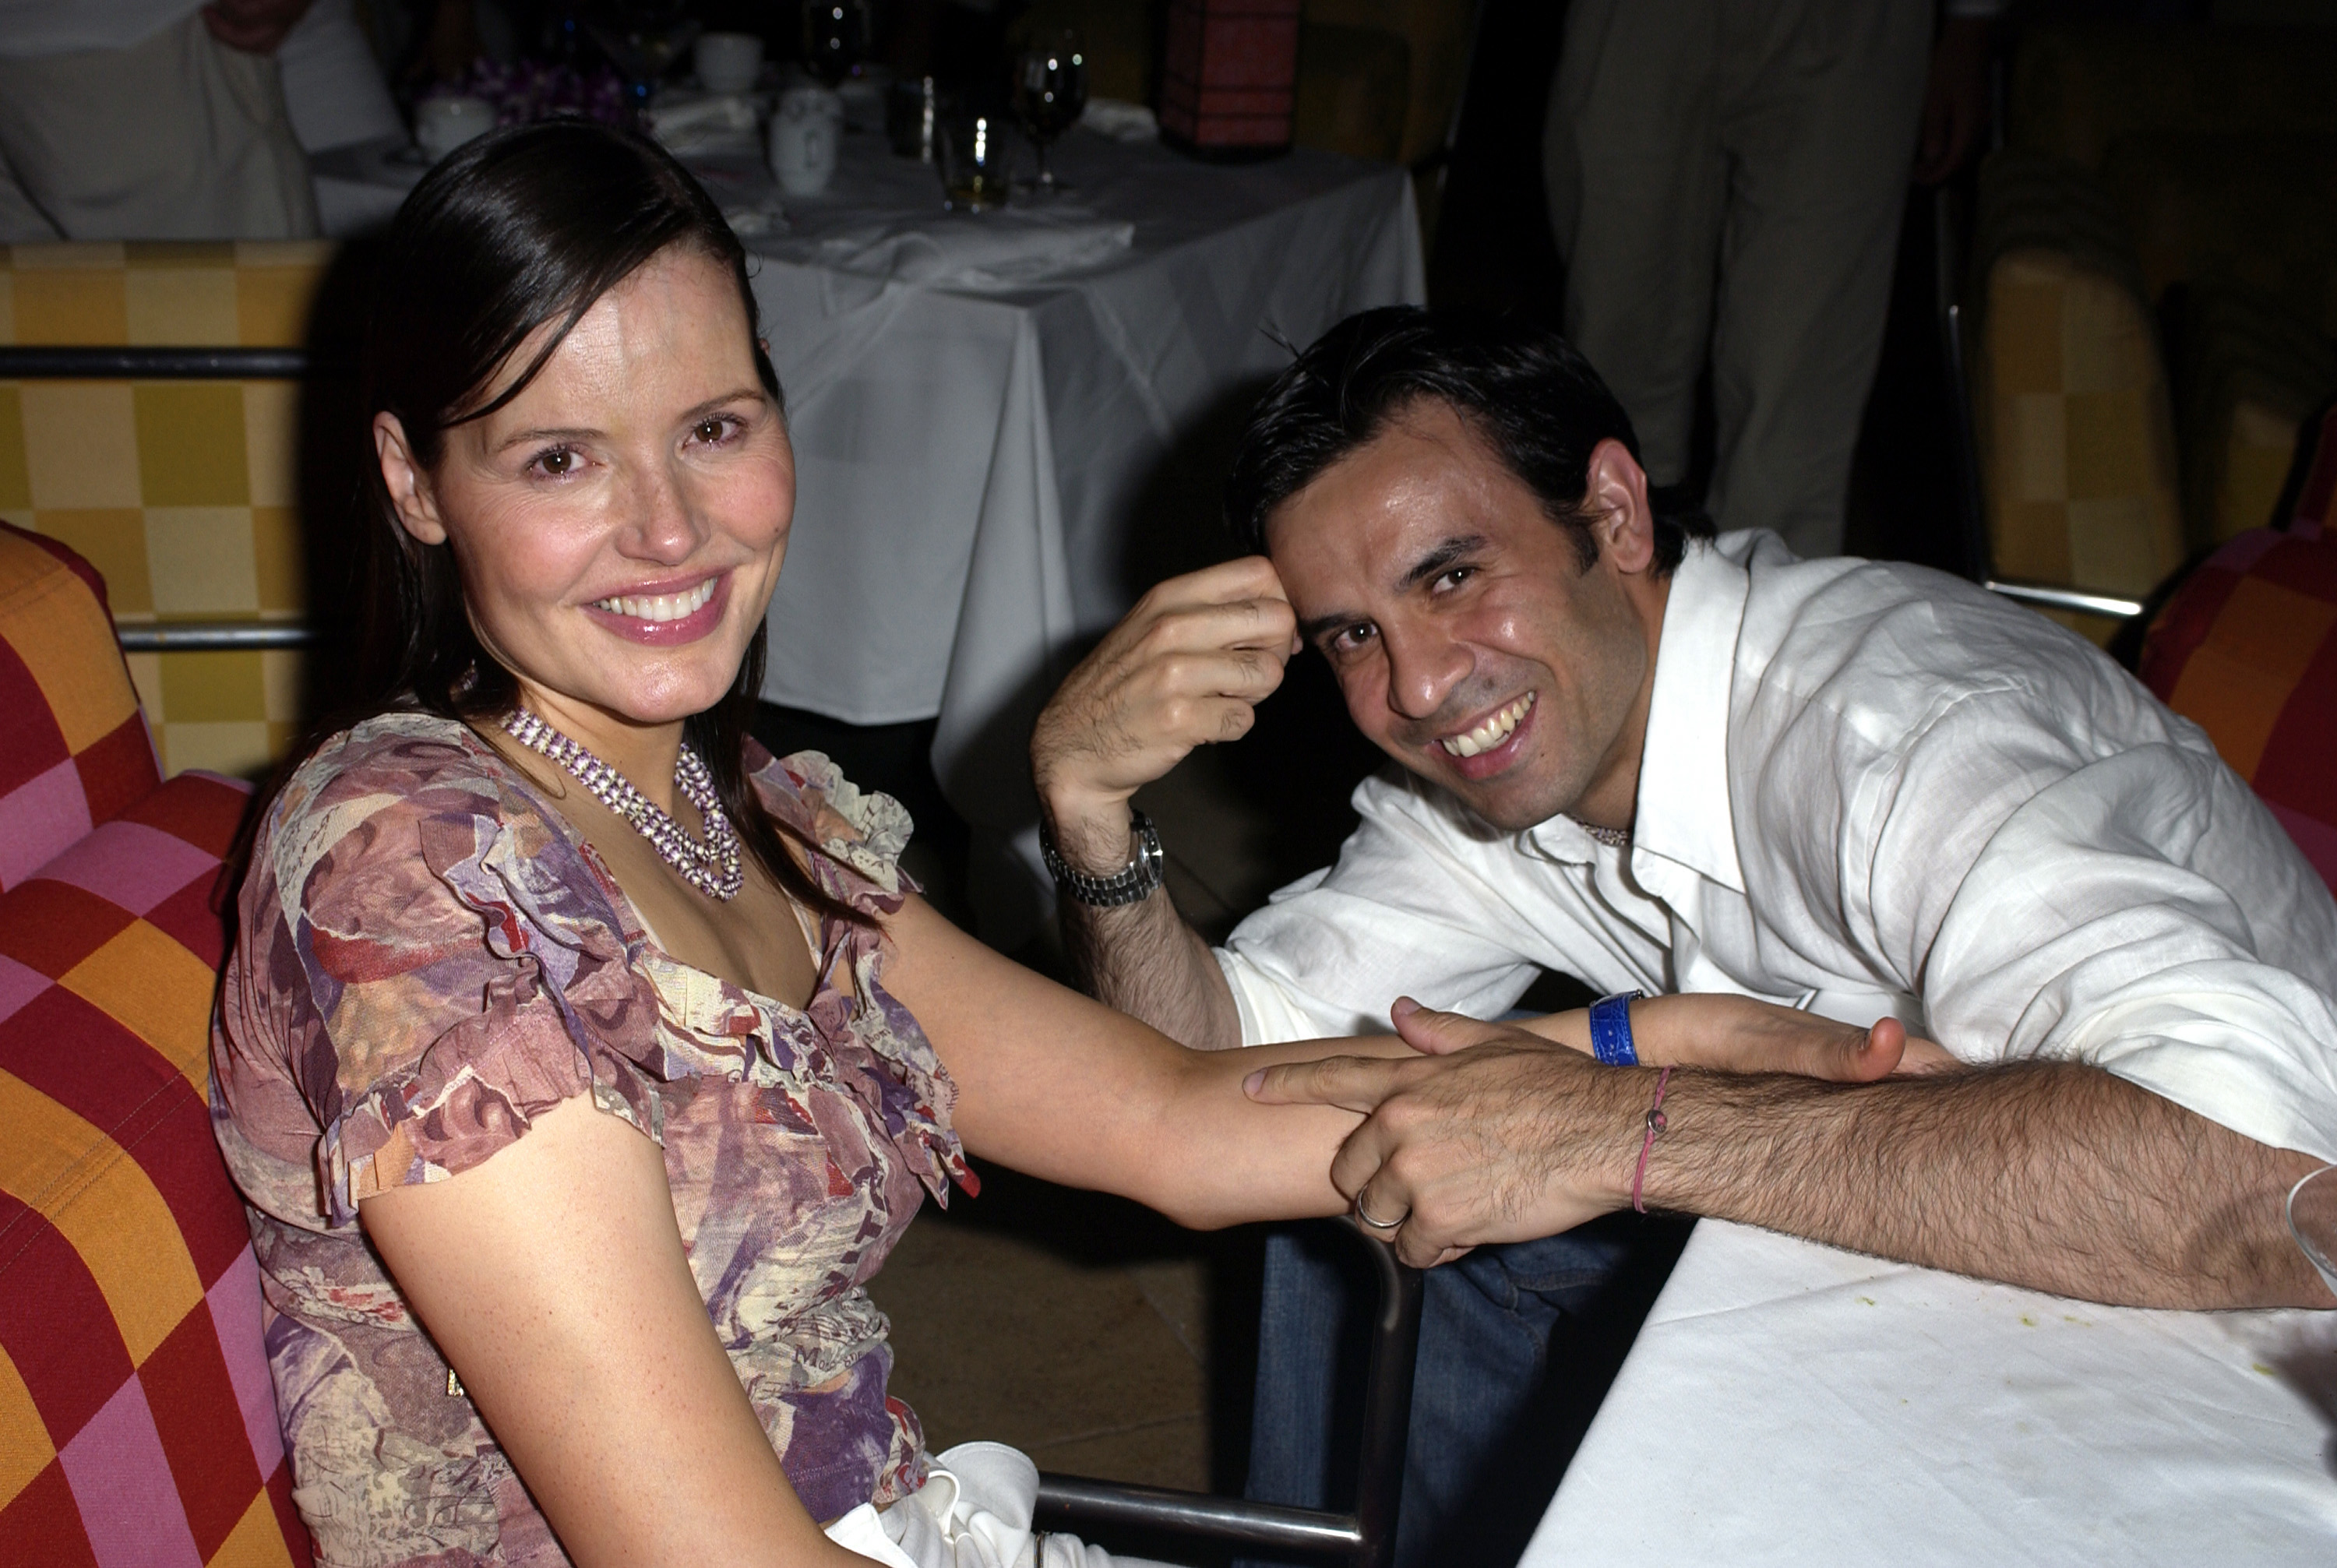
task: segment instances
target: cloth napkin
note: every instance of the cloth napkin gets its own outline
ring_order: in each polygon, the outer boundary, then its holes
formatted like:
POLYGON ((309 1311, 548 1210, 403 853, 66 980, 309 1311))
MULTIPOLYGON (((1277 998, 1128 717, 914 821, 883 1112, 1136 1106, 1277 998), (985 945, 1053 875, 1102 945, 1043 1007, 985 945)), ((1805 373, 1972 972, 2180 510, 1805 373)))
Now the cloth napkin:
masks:
POLYGON ((1159 137, 1159 124, 1153 110, 1140 103, 1109 98, 1090 98, 1085 107, 1080 123, 1090 131, 1120 142, 1149 142, 1159 137))
POLYGON ((1168 1568, 1164 1564, 1110 1553, 1063 1534, 1039 1535, 1031 1529, 1039 1481, 1036 1465, 1021 1452, 997 1443, 974 1441, 937 1455, 924 1488, 880 1512, 865 1503, 828 1525, 824 1534, 846 1547, 890 1568, 1168 1568))
POLYGON ((657 140, 677 156, 719 150, 752 149, 757 145, 758 114, 754 103, 743 93, 692 95, 668 93, 642 115, 644 123, 657 140))
POLYGON ((817 260, 828 267, 870 279, 974 289, 1014 287, 1105 262, 1125 252, 1133 241, 1133 223, 1061 210, 1013 210, 954 218, 903 217, 861 224, 826 235, 816 244, 817 260))

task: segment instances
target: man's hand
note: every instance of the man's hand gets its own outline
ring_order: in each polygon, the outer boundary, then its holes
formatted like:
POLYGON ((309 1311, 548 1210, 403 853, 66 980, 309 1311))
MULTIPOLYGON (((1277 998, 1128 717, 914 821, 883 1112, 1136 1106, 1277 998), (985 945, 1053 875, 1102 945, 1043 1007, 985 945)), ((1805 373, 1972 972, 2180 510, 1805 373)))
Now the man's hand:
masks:
POLYGON ((1923 185, 1938 184, 1961 169, 1980 140, 1989 114, 1988 63, 1992 21, 1986 18, 1949 18, 1944 24, 1931 56, 1913 180, 1923 185))
POLYGON ((1606 1067, 1523 1030, 1400 1003, 1392 1014, 1400 1036, 1429 1057, 1411 1060, 1338 1057, 1263 1069, 1244 1086, 1261 1103, 1332 1103, 1368 1117, 1333 1159, 1331 1181, 1352 1201, 1368 1187, 1367 1211, 1382 1220, 1405 1217, 1391 1238, 1400 1259, 1414 1267, 1433 1267, 1483 1243, 1528 1240, 1561 1231, 1628 1203, 1631 1174, 1644 1131, 1649 1073, 1606 1067))
MULTIPOLYGON (((2077 1062, 2020 1061, 1979 1069, 1847 1083, 1783 1073, 1734 1073, 1688 1068, 1675 1073, 1645 1177, 1648 1206, 1730 1220, 1915 1264, 2108 1304, 2184 1308, 2332 1305, 2331 1294, 2284 1232, 2282 1198, 2319 1161, 2261 1144, 2097 1067, 2077 1062)), ((1367 1117, 1334 1158, 1335 1187, 1377 1219, 1401 1221, 1392 1239, 1400 1259, 1420 1267, 1445 1260, 1473 1244, 1550 1235, 1628 1202, 1657 1074, 1601 1065, 1521 1031, 1420 1010, 1397 1013, 1398 1032, 1418 1049, 1447 1053, 1410 1061, 1342 1057, 1261 1070, 1244 1085, 1261 1102, 1335 1104, 1367 1117)))
POLYGON ((227 47, 249 54, 272 56, 307 10, 310 0, 212 0, 201 12, 205 24, 215 39, 227 47))
POLYGON ((1072 672, 1037 720, 1032 744, 1033 778, 1061 854, 1077 870, 1108 876, 1128 863, 1129 799, 1139 788, 1166 774, 1197 745, 1238 739, 1253 726, 1255 704, 1278 688, 1286 662, 1297 649, 1294 614, 1271 566, 1263 557, 1248 557, 1156 585, 1072 672))

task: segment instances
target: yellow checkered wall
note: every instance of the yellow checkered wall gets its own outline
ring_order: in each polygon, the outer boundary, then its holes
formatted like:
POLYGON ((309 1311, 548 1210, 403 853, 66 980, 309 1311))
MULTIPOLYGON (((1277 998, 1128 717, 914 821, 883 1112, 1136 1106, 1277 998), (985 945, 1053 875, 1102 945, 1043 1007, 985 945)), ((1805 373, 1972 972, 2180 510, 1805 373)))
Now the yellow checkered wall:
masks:
MULTIPOLYGON (((0 381, 0 517, 67 543, 103 572, 120 623, 290 620, 306 613, 296 483, 298 387, 289 381, 0 381)), ((304 339, 311 300, 332 255, 329 245, 113 243, 0 247, 0 344, 69 346, 298 347, 304 339)), ((292 651, 134 654, 130 662, 168 772, 194 766, 243 775, 265 768, 298 730, 302 656, 292 651)))

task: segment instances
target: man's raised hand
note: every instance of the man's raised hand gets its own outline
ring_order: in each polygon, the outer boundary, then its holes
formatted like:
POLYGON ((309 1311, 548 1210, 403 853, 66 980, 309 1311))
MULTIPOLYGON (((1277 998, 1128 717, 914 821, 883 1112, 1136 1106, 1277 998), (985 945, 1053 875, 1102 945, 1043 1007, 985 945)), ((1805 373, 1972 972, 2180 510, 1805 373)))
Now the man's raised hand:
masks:
POLYGON ((1129 799, 1139 788, 1166 774, 1197 745, 1235 740, 1249 731, 1257 704, 1279 686, 1287 660, 1297 651, 1294 614, 1270 564, 1263 557, 1248 557, 1161 583, 1150 591, 1071 674, 1039 717, 1032 742, 1032 776, 1061 854, 1077 868, 1100 877, 1117 870, 1128 861, 1129 799))

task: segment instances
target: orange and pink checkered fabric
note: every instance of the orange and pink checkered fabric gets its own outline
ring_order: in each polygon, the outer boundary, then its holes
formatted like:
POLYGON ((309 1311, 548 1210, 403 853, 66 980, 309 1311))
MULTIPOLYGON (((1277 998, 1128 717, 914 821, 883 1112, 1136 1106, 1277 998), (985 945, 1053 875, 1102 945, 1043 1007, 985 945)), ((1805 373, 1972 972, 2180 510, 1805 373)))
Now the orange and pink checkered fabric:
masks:
POLYGON ((2332 888, 2337 888, 2337 533, 2301 519, 2285 531, 2257 529, 2235 537, 2194 572, 2152 627, 2139 666, 2145 683, 2171 708, 2204 727, 2226 763, 2247 780, 2332 888))
POLYGON ((273 1568, 308 1563, 265 1360, 258 1273, 242 1211, 209 1127, 208 1024, 225 931, 215 900, 220 867, 249 795, 233 780, 186 773, 161 786, 93 571, 51 542, 0 528, 0 852, 8 867, 0 897, 0 1564, 273 1568))

